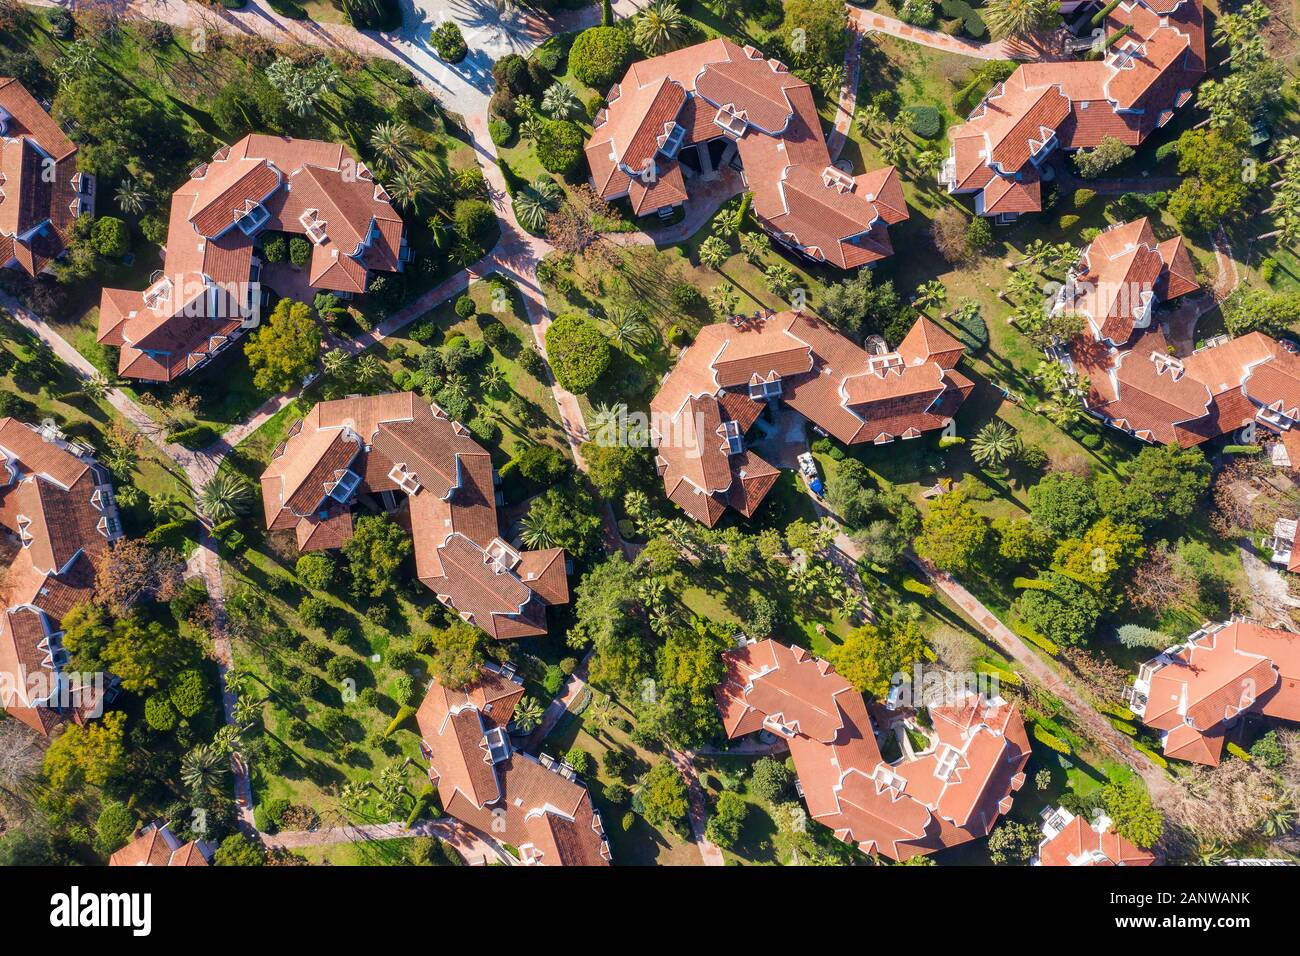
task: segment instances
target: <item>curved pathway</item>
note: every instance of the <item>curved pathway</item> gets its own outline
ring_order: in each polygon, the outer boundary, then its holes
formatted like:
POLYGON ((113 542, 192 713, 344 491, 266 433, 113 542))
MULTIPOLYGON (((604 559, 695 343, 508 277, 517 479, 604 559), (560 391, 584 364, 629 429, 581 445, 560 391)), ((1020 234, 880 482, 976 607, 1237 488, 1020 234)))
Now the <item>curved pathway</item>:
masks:
POLYGON ((944 52, 965 55, 988 60, 1010 59, 1017 50, 1010 50, 1004 40, 984 43, 948 35, 939 31, 912 26, 897 19, 868 11, 850 7, 850 16, 858 25, 863 34, 880 33, 944 52))
POLYGON ((269 848, 295 849, 379 840, 406 839, 427 836, 434 836, 452 845, 470 865, 486 865, 499 862, 511 865, 516 861, 493 842, 484 839, 480 834, 451 817, 444 817, 437 820, 423 822, 409 828, 402 822, 348 825, 307 831, 284 831, 274 834, 261 834, 262 842, 269 848))

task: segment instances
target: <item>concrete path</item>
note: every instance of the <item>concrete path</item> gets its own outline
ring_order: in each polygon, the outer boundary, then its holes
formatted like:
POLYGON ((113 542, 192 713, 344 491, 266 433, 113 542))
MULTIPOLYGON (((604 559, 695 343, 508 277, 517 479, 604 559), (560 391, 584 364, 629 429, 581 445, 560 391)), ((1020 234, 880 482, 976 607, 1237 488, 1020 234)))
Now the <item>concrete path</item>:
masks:
POLYGON ((588 686, 586 680, 590 659, 593 651, 589 650, 561 689, 561 693, 552 700, 545 711, 541 722, 528 737, 522 748, 525 752, 537 755, 542 743, 565 715, 577 706, 588 686))
POLYGON ((511 865, 516 861, 503 850, 454 818, 444 817, 438 820, 422 822, 409 829, 402 822, 350 825, 307 831, 285 831, 275 834, 262 834, 262 842, 269 848, 298 849, 309 847, 384 840, 435 836, 452 845, 470 865, 484 865, 499 862, 511 865))
POLYGON ((850 14, 864 34, 881 33, 944 52, 960 54, 988 60, 1009 59, 1011 52, 1003 41, 983 43, 947 35, 939 31, 911 26, 897 19, 849 6, 850 14))
POLYGON ((1031 677, 1066 704, 1075 717, 1085 725, 1091 738, 1106 747, 1126 763, 1144 779, 1153 799, 1170 793, 1173 785, 1168 774, 1135 749, 1130 738, 1116 730, 1107 718, 1096 710, 1085 698, 1038 654, 1004 624, 975 597, 951 576, 934 568, 915 555, 909 554, 909 559, 927 580, 947 597, 1031 677))
POLYGON ((720 848, 708 840, 705 834, 708 815, 707 796, 699 780, 694 765, 695 754, 691 751, 669 751, 669 758, 681 774, 688 787, 689 818, 693 841, 698 849, 704 866, 725 866, 725 858, 720 848))

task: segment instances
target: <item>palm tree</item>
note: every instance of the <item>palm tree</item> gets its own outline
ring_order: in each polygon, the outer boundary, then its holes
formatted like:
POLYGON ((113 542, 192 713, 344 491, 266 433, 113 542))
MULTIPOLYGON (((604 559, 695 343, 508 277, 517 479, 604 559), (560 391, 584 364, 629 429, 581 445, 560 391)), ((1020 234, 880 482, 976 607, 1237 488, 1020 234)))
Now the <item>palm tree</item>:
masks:
POLYGON ((546 549, 556 546, 550 528, 543 523, 544 519, 535 517, 531 512, 521 520, 521 541, 528 549, 535 550, 546 549))
POLYGON ((340 347, 335 347, 326 352, 322 360, 322 367, 325 374, 332 378, 339 378, 345 375, 351 363, 351 356, 346 350, 340 347))
POLYGON ((55 64, 55 71, 61 80, 65 81, 79 77, 89 72, 96 65, 96 60, 93 43, 88 39, 83 38, 76 41, 67 47, 55 64))
POLYGON ((723 282, 713 288, 707 296, 711 311, 722 321, 734 315, 739 303, 739 296, 734 286, 728 282, 723 282))
POLYGON ((1296 811, 1293 801, 1284 796, 1269 806, 1260 824, 1260 829, 1263 834, 1271 838, 1285 836, 1296 826, 1296 811))
POLYGON ((971 453, 973 458, 982 465, 998 468, 1015 455, 1020 443, 1015 432, 1009 425, 999 419, 985 425, 971 443, 971 453))
POLYGON ((921 311, 942 305, 947 297, 946 286, 938 279, 926 281, 915 291, 912 303, 913 307, 921 311))
POLYGON ((468 383, 466 379, 463 375, 455 374, 447 376, 443 384, 442 390, 455 397, 460 398, 467 398, 469 393, 468 383))
POLYGON ((993 38, 1000 39, 1016 36, 1024 36, 1060 23, 1059 4, 1049 0, 988 0, 981 12, 993 38))
POLYGON ((787 298, 789 294, 795 287, 797 278, 791 269, 783 263, 774 263, 764 270, 764 279, 770 291, 781 298, 787 298))
POLYGON ((637 46, 644 52, 651 55, 662 53, 671 47, 684 29, 685 21, 676 3, 671 0, 656 0, 639 15, 634 26, 634 39, 637 46))
POLYGON ((647 344, 652 336, 652 329, 639 308, 611 305, 606 310, 604 321, 607 326, 607 336, 618 348, 625 350, 647 344))
POLYGON ((527 187, 514 199, 513 204, 516 217, 524 227, 533 232, 539 232, 545 225, 549 213, 554 210, 562 197, 563 191, 552 179, 540 177, 527 187))
POLYGON ((747 261, 756 265, 770 248, 770 242, 764 234, 757 232, 745 232, 740 235, 740 244, 741 250, 747 261))
POLYGON ((544 130, 542 118, 534 114, 531 114, 524 117, 519 126, 519 133, 521 137, 531 143, 537 143, 541 136, 544 130))
POLYGON ((512 722, 519 731, 529 733, 540 725, 544 715, 544 708, 533 696, 526 696, 520 700, 515 709, 512 722))
POLYGON ((120 183, 115 193, 115 197, 120 209, 124 212, 132 214, 138 214, 142 212, 148 200, 148 193, 139 182, 129 178, 120 183))
POLYGON ((242 695, 237 698, 232 710, 232 716, 236 724, 246 729, 251 727, 260 719, 262 712, 262 701, 256 700, 251 695, 242 695))
POLYGON ((228 471, 220 471, 204 485, 199 497, 200 506, 204 514, 215 524, 220 524, 248 511, 252 498, 252 489, 246 479, 236 473, 228 471))
POLYGON ((500 390, 506 383, 506 377, 500 368, 493 364, 489 364, 479 373, 479 384, 485 394, 493 394, 500 390))
POLYGON ((909 144, 903 131, 896 127, 890 127, 881 139, 879 146, 882 157, 889 166, 901 166, 905 160, 909 144))
POLYGON ((404 165, 409 154, 412 140, 409 128, 402 122, 386 121, 375 126, 370 136, 370 144, 375 153, 388 162, 396 166, 404 165))
POLYGON ((855 117, 859 128, 865 135, 870 136, 888 124, 888 118, 881 106, 873 102, 860 107, 857 111, 855 117))
POLYGON ((709 237, 702 242, 699 251, 699 259, 701 264, 719 271, 730 257, 732 251, 725 240, 715 235, 709 237))
POLYGON ((217 793, 222 790, 225 777, 229 770, 228 757, 217 748, 209 745, 200 745, 186 753, 181 761, 180 768, 181 781, 195 794, 217 793))
POLYGON ((1014 299, 1031 299, 1040 297, 1040 287, 1038 278, 1028 271, 1018 270, 1012 272, 1008 279, 1007 286, 1007 294, 1014 299))
POLYGON ((369 385, 383 378, 385 371, 382 361, 372 353, 368 353, 361 356, 356 365, 356 378, 362 385, 369 385))
POLYGON ((390 176, 386 188, 391 197, 403 208, 413 212, 418 212, 421 198, 429 191, 430 180, 426 172, 416 167, 408 166, 399 169, 390 176))
POLYGON ((544 93, 541 102, 541 108, 548 116, 559 120, 570 119, 580 110, 581 104, 577 93, 568 85, 562 82, 554 82, 544 93))

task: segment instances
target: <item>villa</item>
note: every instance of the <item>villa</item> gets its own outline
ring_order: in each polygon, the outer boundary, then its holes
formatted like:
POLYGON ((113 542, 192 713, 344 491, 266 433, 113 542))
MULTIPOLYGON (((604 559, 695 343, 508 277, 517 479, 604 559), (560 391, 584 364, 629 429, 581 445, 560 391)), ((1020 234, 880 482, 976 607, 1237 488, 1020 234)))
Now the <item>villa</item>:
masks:
POLYGON ((261 478, 266 524, 270 531, 292 531, 301 552, 340 548, 353 533, 353 513, 360 504, 373 513, 389 513, 412 534, 417 576, 453 611, 497 640, 542 635, 547 632, 546 607, 569 601, 566 559, 561 548, 520 551, 498 536, 496 476, 489 455, 461 424, 409 391, 321 402, 291 427, 261 478))
POLYGON ((1114 832, 1112 820, 1103 813, 1090 822, 1065 809, 1048 806, 1041 813, 1043 838, 1030 862, 1031 866, 1149 866, 1155 863, 1155 854, 1141 849, 1114 832))
POLYGON ((508 731, 517 704, 524 695, 524 686, 510 665, 485 665, 478 681, 463 690, 452 690, 432 681, 416 715, 423 755, 429 762, 429 773, 445 812, 498 843, 513 847, 524 865, 603 866, 612 858, 601 819, 587 791, 568 764, 524 753, 512 744, 508 731))
POLYGON ((779 470, 745 446, 745 436, 769 402, 782 401, 840 442, 884 444, 948 426, 954 413, 975 386, 956 369, 965 347, 927 318, 920 316, 896 350, 890 350, 879 336, 868 340, 868 350, 857 346, 831 326, 808 314, 795 310, 773 314, 762 313, 704 327, 665 378, 651 404, 651 431, 656 450, 656 464, 668 497, 692 517, 712 527, 730 507, 750 517, 779 478, 779 470))
POLYGON ((752 210, 758 222, 774 239, 810 260, 852 270, 893 254, 887 227, 909 218, 900 179, 893 166, 855 176, 833 160, 822 132, 811 87, 776 60, 766 59, 757 49, 717 38, 632 64, 607 95, 607 106, 595 116, 593 133, 585 148, 593 187, 604 200, 627 199, 636 217, 656 213, 665 218, 689 199, 691 182, 710 180, 727 167, 738 170, 753 198, 752 210))
POLYGON ((208 866, 211 849, 195 840, 183 844, 166 825, 151 824, 138 832, 132 842, 111 855, 108 866, 208 866))
POLYGON ((1227 738, 1243 714, 1258 714, 1287 721, 1300 721, 1300 635, 1238 619, 1204 627, 1142 665, 1133 686, 1124 695, 1130 709, 1145 725, 1159 731, 1165 756, 1217 767, 1227 738))
POLYGON ((975 213, 1003 223, 1042 209, 1042 183, 1054 173, 1045 165, 1058 149, 1068 151, 1095 147, 1108 137, 1135 147, 1173 118, 1175 110, 1187 104, 1206 69, 1206 35, 1202 0, 1125 0, 1108 12, 1102 29, 1109 45, 1098 60, 1022 63, 1005 82, 995 85, 964 123, 949 130, 950 154, 939 170, 938 180, 951 194, 974 194, 975 213))
POLYGON ((17 79, 0 77, 0 265, 34 277, 52 271, 52 264, 64 253, 71 224, 79 216, 95 214, 95 177, 77 169, 77 149, 46 111, 17 79))
POLYGON ((348 298, 366 293, 371 273, 400 271, 410 256, 402 221, 381 184, 339 144, 254 134, 216 152, 210 162, 200 165, 173 195, 163 269, 156 272, 144 292, 105 288, 102 293, 97 342, 120 348, 119 374, 127 378, 168 383, 200 366, 256 325, 263 300, 261 243, 274 232, 306 237, 312 246, 305 279, 307 287, 348 298))
POLYGON ((95 571, 92 560, 122 534, 108 473, 92 459, 90 447, 69 442, 51 427, 36 428, 6 417, 0 420, 0 524, 7 533, 3 545, 4 578, 0 606, 0 702, 11 717, 47 736, 66 719, 82 724, 114 691, 113 682, 99 689, 79 686, 76 677, 65 672, 67 656, 60 643, 60 621, 75 605, 91 599, 95 571))
POLYGON ((917 752, 896 720, 884 727, 875 722, 863 696, 828 663, 797 647, 768 640, 747 643, 723 655, 728 674, 714 691, 724 728, 731 740, 763 730, 787 742, 809 815, 866 853, 879 853, 899 862, 988 836, 999 816, 1010 811, 1014 793, 1023 785, 1030 747, 1017 706, 972 692, 928 710, 930 727, 913 718, 913 730, 929 739, 924 749, 917 752), (889 763, 882 755, 881 740, 889 734, 901 735, 903 756, 889 763))

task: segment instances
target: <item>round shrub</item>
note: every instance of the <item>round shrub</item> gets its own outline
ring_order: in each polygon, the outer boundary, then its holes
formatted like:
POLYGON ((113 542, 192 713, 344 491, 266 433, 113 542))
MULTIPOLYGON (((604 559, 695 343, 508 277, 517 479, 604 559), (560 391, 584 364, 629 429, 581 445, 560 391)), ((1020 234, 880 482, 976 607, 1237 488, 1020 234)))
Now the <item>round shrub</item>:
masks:
POLYGON ((468 198, 455 201, 453 219, 458 233, 465 238, 479 240, 487 238, 496 222, 495 214, 490 204, 485 200, 468 198))
POLYGON ((285 236, 281 233, 276 233, 267 237, 262 244, 262 256, 268 263, 279 263, 285 261, 287 254, 287 244, 285 236))
POLYGON ((468 50, 462 31, 455 21, 448 20, 431 31, 430 40, 440 58, 449 63, 458 63, 466 57, 468 50))
POLYGON ((302 267, 307 264, 311 257, 312 248, 310 243, 305 239, 296 235, 289 241, 289 259, 294 266, 302 267))
POLYGON ((172 730, 176 725, 178 718, 175 708, 166 696, 157 693, 145 701, 145 719, 149 726, 155 730, 165 732, 172 730))
POLYGON ((523 349, 516 360, 521 368, 530 375, 540 380, 544 375, 546 364, 544 358, 537 352, 531 349, 523 349))
POLYGON ((501 147, 505 146, 511 141, 514 131, 510 122, 500 118, 494 118, 490 120, 488 125, 490 137, 494 145, 501 147))
POLYGON ((99 254, 109 258, 122 258, 130 249, 129 232, 126 225, 122 220, 112 216, 101 216, 95 220, 91 230, 91 243, 99 254))
POLYGON ((563 175, 568 173, 574 169, 583 155, 585 136, 581 128, 571 121, 563 120, 543 119, 537 141, 537 155, 539 161, 548 172, 563 175))
POLYGON ((560 384, 570 391, 581 393, 591 388, 608 368, 611 358, 610 345, 598 326, 582 313, 568 312, 560 315, 546 331, 546 351, 552 368, 560 384))
POLYGON ((914 134, 922 138, 931 140, 936 139, 943 133, 943 122, 941 114, 935 107, 927 105, 910 106, 907 111, 909 127, 914 134))
POLYGON ((403 707, 410 706, 414 701, 416 692, 413 678, 408 674, 403 673, 398 675, 393 683, 392 696, 395 701, 403 707))
MULTIPOLYGON (((468 295, 462 295, 456 300, 454 308, 457 315, 464 319, 474 315, 477 311, 477 307, 473 299, 468 295)), ((459 340, 463 343, 464 339, 463 336, 453 336, 448 345, 459 340)))
POLYGON ((633 46, 628 31, 610 26, 592 27, 581 33, 572 44, 569 55, 570 67, 575 77, 582 82, 599 90, 608 88, 625 70, 633 54, 633 46))
POLYGON ((310 552, 299 557, 295 566, 296 574, 305 586, 314 590, 327 591, 334 582, 335 561, 329 554, 322 552, 310 552))
POLYGON ((287 798, 273 798, 257 804, 254 809, 254 824, 257 830, 265 833, 274 834, 279 830, 283 816, 290 809, 291 805, 287 798))
POLYGON ((1080 219, 1079 215, 1068 214, 1060 217, 1059 225, 1062 231, 1068 231, 1074 228, 1078 223, 1080 219))
POLYGON ((312 597, 306 597, 299 603, 298 613, 303 622, 310 627, 323 627, 328 621, 332 613, 331 605, 323 599, 312 597))
POLYGON ((1095 191, 1090 189, 1078 189, 1074 194, 1073 201, 1075 208, 1082 208, 1092 201, 1097 195, 1095 191))
POLYGON ((188 718, 196 715, 203 708, 205 700, 205 683, 201 672, 196 669, 188 669, 179 673, 172 682, 168 692, 171 702, 181 716, 188 718))

